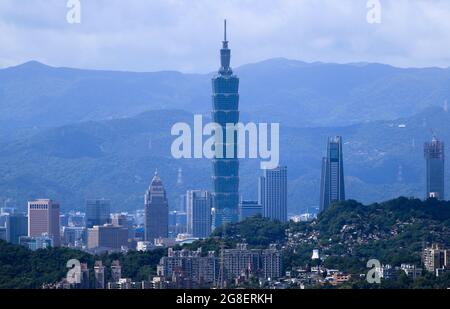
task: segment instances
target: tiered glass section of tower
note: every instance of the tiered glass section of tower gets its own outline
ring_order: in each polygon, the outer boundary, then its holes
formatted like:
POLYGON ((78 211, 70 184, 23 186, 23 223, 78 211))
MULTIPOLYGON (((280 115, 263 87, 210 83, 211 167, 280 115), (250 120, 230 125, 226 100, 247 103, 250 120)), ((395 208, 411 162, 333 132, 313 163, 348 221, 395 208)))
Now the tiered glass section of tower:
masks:
POLYGON ((233 143, 229 145, 226 144, 227 139, 227 132, 226 128, 227 124, 236 124, 239 120, 239 96, 238 92, 239 86, 239 79, 233 72, 230 66, 231 53, 226 36, 226 20, 225 22, 223 48, 220 50, 221 62, 221 66, 217 75, 212 79, 213 97, 213 108, 212 115, 213 121, 221 125, 222 129, 223 141, 216 140, 216 150, 216 154, 220 153, 217 149, 222 149, 222 157, 216 156, 213 160, 213 206, 214 210, 213 223, 213 227, 218 227, 226 223, 238 221, 239 183, 239 162, 237 156, 237 133, 233 131, 233 143), (235 153, 227 152, 227 148, 234 150, 235 153))

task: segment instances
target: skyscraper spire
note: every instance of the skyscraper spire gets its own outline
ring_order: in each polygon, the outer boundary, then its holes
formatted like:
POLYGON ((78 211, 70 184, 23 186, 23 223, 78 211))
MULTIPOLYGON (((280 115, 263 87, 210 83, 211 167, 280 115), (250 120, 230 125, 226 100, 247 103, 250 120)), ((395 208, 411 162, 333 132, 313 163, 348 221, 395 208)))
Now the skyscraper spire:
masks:
POLYGON ((227 22, 225 18, 224 23, 224 42, 228 42, 227 39, 227 22))
MULTIPOLYGON (((213 224, 214 228, 218 228, 224 224, 238 221, 239 187, 239 159, 237 155, 237 139, 233 136, 233 146, 223 142, 229 140, 229 135, 235 132, 224 132, 223 136, 223 140, 216 143, 216 149, 222 149, 223 156, 218 156, 213 158, 213 190, 212 194, 214 211, 213 218, 213 224), (230 147, 236 149, 231 154, 230 147)), ((214 121, 224 128, 229 124, 237 124, 239 121, 239 78, 232 71, 230 67, 230 60, 231 52, 228 47, 227 34, 227 25, 225 19, 223 33, 223 46, 220 52, 220 58, 221 64, 217 75, 213 77, 212 82, 213 92, 212 101, 212 117, 214 121)))
POLYGON ((228 76, 233 74, 231 73, 233 73, 230 67, 231 52, 229 48, 228 49, 227 32, 227 27, 226 18, 224 21, 224 39, 223 43, 222 48, 220 51, 221 59, 221 67, 219 71, 219 74, 228 76))

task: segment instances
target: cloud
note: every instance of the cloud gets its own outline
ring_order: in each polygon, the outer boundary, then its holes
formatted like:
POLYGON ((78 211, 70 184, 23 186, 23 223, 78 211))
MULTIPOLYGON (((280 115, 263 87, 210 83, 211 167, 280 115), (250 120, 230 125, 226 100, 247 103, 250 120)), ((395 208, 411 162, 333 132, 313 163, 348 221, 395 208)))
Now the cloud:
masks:
POLYGON ((86 68, 143 71, 166 70, 178 70, 190 72, 207 72, 216 70, 218 65, 218 51, 222 37, 222 19, 229 19, 229 37, 234 66, 275 57, 283 57, 308 61, 345 62, 365 61, 387 63, 399 66, 450 66, 450 2, 445 0, 380 0, 382 7, 382 24, 367 24, 366 19, 367 9, 365 0, 226 0, 222 1, 200 0, 126 0, 80 0, 82 7, 82 24, 69 25, 66 21, 66 0, 32 0, 24 1, 2 0, 0 4, 0 68, 34 59, 53 65, 86 68))

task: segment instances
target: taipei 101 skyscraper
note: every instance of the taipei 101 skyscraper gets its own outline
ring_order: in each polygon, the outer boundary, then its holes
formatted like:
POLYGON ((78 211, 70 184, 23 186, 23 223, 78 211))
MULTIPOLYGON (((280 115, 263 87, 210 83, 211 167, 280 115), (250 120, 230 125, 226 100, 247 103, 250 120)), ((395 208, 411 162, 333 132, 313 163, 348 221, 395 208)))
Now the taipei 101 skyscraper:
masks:
POLYGON ((222 49, 220 50, 221 66, 217 74, 212 80, 212 87, 213 91, 212 100, 213 105, 212 118, 214 122, 220 124, 222 127, 223 140, 215 143, 216 150, 222 148, 223 157, 215 157, 213 160, 213 190, 212 194, 213 202, 213 228, 217 228, 224 224, 238 221, 239 183, 239 163, 237 155, 237 132, 233 131, 233 144, 229 145, 225 144, 227 140, 226 124, 236 124, 239 120, 239 95, 238 91, 239 87, 239 80, 230 67, 231 52, 228 47, 226 21, 225 19, 224 24, 224 39, 222 49), (234 153, 227 153, 227 149, 234 149, 234 153))

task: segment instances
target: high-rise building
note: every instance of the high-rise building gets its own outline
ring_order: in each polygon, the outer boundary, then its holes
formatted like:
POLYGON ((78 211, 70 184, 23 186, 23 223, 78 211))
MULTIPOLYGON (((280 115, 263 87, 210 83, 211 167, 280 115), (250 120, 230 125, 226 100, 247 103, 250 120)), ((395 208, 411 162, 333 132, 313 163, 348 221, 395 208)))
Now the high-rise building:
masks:
POLYGON ((237 244, 236 249, 223 249, 221 256, 223 255, 224 279, 231 280, 240 276, 245 275, 245 276, 256 275, 260 269, 261 261, 261 250, 255 249, 248 249, 247 244, 243 243, 244 244, 237 244))
POLYGON ((112 282, 120 282, 118 281, 122 278, 121 274, 121 266, 119 260, 115 260, 112 262, 111 269, 111 276, 112 282))
POLYGON ((277 249, 275 245, 270 245, 269 249, 248 249, 246 243, 237 244, 236 249, 223 249, 224 277, 227 280, 231 280, 240 277, 246 277, 255 276, 260 278, 276 280, 282 276, 283 268, 282 260, 283 260, 281 251, 277 249))
POLYGON ((60 210, 60 205, 56 202, 49 199, 39 199, 37 200, 28 202, 28 236, 32 237, 37 236, 41 236, 42 234, 46 234, 53 239, 53 246, 60 246, 60 228, 59 224, 60 210))
POLYGON ((92 228, 88 229, 88 249, 94 249, 98 248, 108 250, 119 250, 123 247, 128 247, 128 228, 123 227, 119 226, 114 226, 110 224, 101 226, 95 226, 92 228))
POLYGON ((261 253, 262 271, 262 277, 266 279, 274 279, 279 278, 283 276, 283 259, 281 251, 277 249, 276 245, 271 244, 268 249, 264 249, 261 253))
POLYGON ((144 204, 145 208, 145 240, 153 243, 155 239, 168 237, 168 217, 169 211, 168 202, 165 189, 157 172, 156 172, 147 191, 145 194, 144 204))
POLYGON ((327 156, 322 159, 322 168, 320 192, 320 211, 325 210, 332 203, 345 200, 344 172, 343 165, 342 138, 343 137, 337 136, 328 138, 327 152, 327 156))
POLYGON ((21 236, 26 236, 28 233, 28 220, 26 216, 23 214, 18 213, 14 214, 11 214, 6 216, 6 220, 5 224, 6 230, 6 240, 14 244, 19 244, 19 240, 21 236))
POLYGON ((176 251, 169 247, 167 257, 162 257, 157 267, 157 275, 164 281, 169 281, 171 282, 170 286, 174 288, 186 288, 203 287, 212 285, 216 280, 218 271, 217 264, 217 260, 213 252, 208 252, 208 256, 202 256, 201 247, 196 251, 192 251, 185 249, 176 251))
POLYGON ((179 203, 178 208, 179 206, 179 211, 184 212, 186 211, 186 196, 185 194, 181 194, 179 197, 179 203))
POLYGON ((97 289, 105 289, 105 268, 103 265, 101 260, 99 260, 95 262, 94 269, 94 277, 95 275, 94 288, 97 289))
POLYGON ((435 137, 433 137, 432 141, 424 144, 424 153, 426 161, 426 198, 435 198, 441 200, 445 200, 445 195, 444 187, 445 171, 444 166, 445 160, 444 143, 440 141, 435 137))
MULTIPOLYGON (((212 117, 214 122, 222 126, 222 141, 216 141, 215 146, 216 154, 213 160, 213 193, 212 191, 214 213, 213 218, 213 227, 216 228, 226 223, 234 222, 238 222, 239 184, 239 163, 237 151, 237 131, 232 131, 233 137, 227 136, 226 124, 235 125, 239 120, 239 95, 238 91, 239 87, 239 79, 233 72, 230 66, 231 52, 228 47, 226 21, 225 22, 223 47, 220 51, 221 61, 221 66, 217 74, 212 80, 213 96, 213 106, 212 117), (233 144, 227 144, 223 141, 234 140, 233 144)), ((232 132, 229 130, 228 135, 232 132)))
POLYGON ((110 201, 106 199, 92 199, 86 201, 86 215, 85 219, 87 228, 91 228, 96 225, 103 225, 109 223, 110 217, 110 201))
POLYGON ((116 214, 111 214, 111 224, 115 226, 122 226, 127 227, 128 225, 128 219, 127 215, 118 213, 114 213, 116 214))
POLYGON ((212 199, 210 194, 208 191, 200 190, 189 190, 186 195, 187 215, 187 233, 192 235, 193 237, 202 238, 206 238, 210 236, 211 232, 211 217, 212 199))
POLYGON ((90 282, 89 269, 87 263, 81 263, 80 267, 81 269, 81 277, 80 288, 83 289, 89 289, 90 287, 90 282))
POLYGON ((445 249, 434 243, 431 247, 424 248, 422 255, 423 262, 426 270, 430 272, 435 272, 436 269, 445 268, 450 268, 450 250, 445 249))
POLYGON ((282 166, 274 169, 265 169, 263 176, 260 177, 259 182, 259 202, 263 209, 263 213, 264 217, 283 222, 287 221, 287 166, 282 166))
POLYGON ((87 231, 85 227, 78 227, 67 226, 63 227, 63 237, 64 243, 66 246, 73 247, 79 247, 86 243, 87 233, 87 231))
MULTIPOLYGON (((169 237, 171 238, 175 238, 179 234, 183 234, 187 233, 187 216, 186 212, 182 211, 170 211, 169 214, 169 237)), ((186 195, 184 195, 184 199, 186 200, 186 195)))
POLYGON ((263 215, 263 209, 261 203, 259 203, 259 201, 242 200, 239 204, 239 220, 242 221, 246 219, 246 218, 253 217, 259 215, 263 215))

